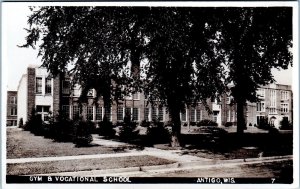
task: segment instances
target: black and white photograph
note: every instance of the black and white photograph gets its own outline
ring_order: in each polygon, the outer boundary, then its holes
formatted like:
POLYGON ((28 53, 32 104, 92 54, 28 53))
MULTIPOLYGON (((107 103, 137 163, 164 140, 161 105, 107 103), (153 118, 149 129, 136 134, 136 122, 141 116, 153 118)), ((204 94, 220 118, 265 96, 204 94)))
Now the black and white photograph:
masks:
POLYGON ((2 2, 2 42, 1 46, 2 98, 2 126, 1 130, 2 158, 2 187, 7 188, 32 188, 37 186, 79 188, 88 186, 92 188, 136 188, 140 187, 201 188, 209 187, 232 188, 299 188, 299 95, 298 2, 212 2, 208 3, 194 2, 75 2, 71 3, 51 2, 2 2))

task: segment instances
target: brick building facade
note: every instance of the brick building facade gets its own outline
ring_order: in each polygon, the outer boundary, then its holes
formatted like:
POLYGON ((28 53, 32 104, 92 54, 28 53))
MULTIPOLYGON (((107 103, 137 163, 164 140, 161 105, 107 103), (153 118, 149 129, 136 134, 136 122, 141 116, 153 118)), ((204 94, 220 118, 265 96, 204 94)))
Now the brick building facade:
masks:
POLYGON ((17 97, 17 91, 7 91, 7 113, 6 126, 16 126, 17 124, 17 102, 18 104, 17 97))
MULTIPOLYGON (((137 93, 125 98, 117 103, 113 102, 109 110, 104 109, 104 105, 101 99, 95 104, 95 96, 96 98, 95 90, 91 89, 88 93, 88 99, 86 103, 79 104, 79 98, 81 90, 79 85, 72 86, 70 77, 59 77, 53 78, 47 73, 46 69, 32 66, 27 69, 27 74, 23 75, 18 88, 18 99, 20 103, 18 105, 18 121, 21 117, 25 123, 31 113, 33 107, 36 109, 37 113, 41 115, 43 120, 47 122, 47 117, 51 111, 55 117, 60 110, 65 113, 68 118, 73 119, 83 115, 88 120, 98 122, 102 121, 105 111, 109 114, 110 121, 115 122, 123 121, 126 112, 130 113, 133 120, 137 122, 146 121, 150 121, 157 119, 163 122, 169 121, 169 115, 166 108, 154 106, 147 102, 147 99, 143 93, 137 93)), ((284 119, 292 120, 292 95, 291 86, 275 84, 261 87, 257 92, 262 101, 255 103, 248 103, 245 109, 245 114, 248 127, 257 125, 262 117, 268 117, 274 126, 278 127, 281 120, 284 119)), ((235 126, 237 117, 236 105, 232 103, 232 97, 225 94, 217 101, 206 100, 211 112, 209 114, 207 110, 200 102, 196 107, 188 107, 180 114, 182 125, 189 125, 193 122, 198 122, 205 119, 214 120, 219 125, 225 125, 226 122, 232 122, 235 126)))

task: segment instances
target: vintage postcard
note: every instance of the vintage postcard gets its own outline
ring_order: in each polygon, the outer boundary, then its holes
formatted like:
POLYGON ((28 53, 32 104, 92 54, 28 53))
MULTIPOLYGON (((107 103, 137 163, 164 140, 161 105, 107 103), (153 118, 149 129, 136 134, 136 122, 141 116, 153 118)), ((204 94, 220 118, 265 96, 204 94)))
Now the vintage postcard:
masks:
POLYGON ((136 188, 141 187, 200 188, 299 188, 299 89, 298 2, 272 2, 82 2, 2 2, 2 60, 2 139, 2 187, 7 188, 61 187, 72 188, 90 187, 95 188, 136 188))

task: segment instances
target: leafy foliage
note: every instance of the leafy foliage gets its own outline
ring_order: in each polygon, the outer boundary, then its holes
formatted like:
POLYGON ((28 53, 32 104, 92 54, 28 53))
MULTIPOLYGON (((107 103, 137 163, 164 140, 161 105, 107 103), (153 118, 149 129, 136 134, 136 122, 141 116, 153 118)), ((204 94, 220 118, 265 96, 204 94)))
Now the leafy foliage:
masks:
POLYGON ((108 137, 112 138, 111 137, 115 136, 116 132, 113 127, 112 121, 111 123, 107 118, 104 117, 103 121, 99 123, 99 127, 98 132, 100 136, 104 136, 108 137))
POLYGON ((89 121, 76 121, 74 124, 75 129, 76 127, 75 133, 75 137, 73 141, 76 145, 78 147, 87 146, 91 143, 93 139, 91 134, 95 127, 94 123, 93 123, 89 121))
POLYGON ((243 107, 247 101, 254 102, 258 100, 255 95, 258 87, 274 81, 271 71, 272 68, 285 69, 291 64, 292 58, 290 50, 292 46, 292 7, 273 7, 255 8, 249 7, 227 8, 169 7, 40 7, 33 10, 33 14, 28 19, 29 27, 25 47, 34 46, 38 40, 43 41, 39 47, 39 54, 42 58, 43 64, 53 75, 69 71, 73 74, 74 80, 82 85, 83 89, 81 101, 84 101, 88 89, 93 88, 97 91, 97 99, 102 96, 105 108, 109 107, 112 100, 117 100, 130 93, 142 90, 147 94, 150 103, 167 107, 172 121, 172 145, 179 145, 178 137, 180 133, 180 111, 187 106, 192 105, 200 101, 210 110, 206 100, 210 98, 216 98, 224 92, 230 91, 237 105, 238 132, 242 132, 246 126, 243 107), (234 84, 231 88, 227 89, 227 84, 234 84), (72 70, 66 70, 71 64, 72 70))
POLYGON ((217 126, 219 125, 215 122, 211 120, 203 119, 205 120, 201 120, 200 122, 197 123, 198 128, 200 126, 217 126))
POLYGON ((124 141, 129 141, 137 138, 139 134, 139 132, 140 131, 136 130, 137 126, 137 123, 131 120, 131 117, 129 113, 126 113, 124 119, 124 121, 123 126, 120 127, 119 136, 120 139, 124 141))

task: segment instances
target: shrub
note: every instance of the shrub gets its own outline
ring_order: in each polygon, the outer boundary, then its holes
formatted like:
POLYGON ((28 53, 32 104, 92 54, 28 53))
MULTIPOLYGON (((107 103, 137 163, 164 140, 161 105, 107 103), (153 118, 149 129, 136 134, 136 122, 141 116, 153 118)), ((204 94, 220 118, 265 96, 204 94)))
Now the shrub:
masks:
POLYGON ((233 123, 231 122, 226 122, 225 125, 225 127, 229 127, 233 125, 233 123))
POLYGON ((292 130, 293 128, 293 123, 288 121, 288 119, 287 118, 283 118, 280 122, 280 126, 279 129, 284 130, 292 130))
POLYGON ((205 119, 206 120, 202 120, 199 122, 197 124, 198 128, 200 126, 217 126, 219 125, 215 122, 214 121, 205 119))
POLYGON ((105 117, 102 122, 99 123, 99 126, 98 133, 100 136, 111 137, 115 136, 116 131, 113 129, 113 125, 112 122, 111 122, 105 117))
POLYGON ((145 120, 143 120, 140 125, 143 127, 149 127, 150 126, 150 122, 145 120))
POLYGON ((24 130, 29 131, 34 134, 37 135, 43 135, 43 122, 41 116, 42 115, 36 114, 35 108, 34 110, 33 108, 30 116, 27 122, 25 123, 24 130))
POLYGON ((183 126, 186 127, 187 127, 187 123, 184 123, 183 126))
POLYGON ((24 127, 23 122, 23 118, 20 118, 18 127, 21 128, 23 128, 24 127))
POLYGON ((165 124, 165 126, 160 122, 155 121, 151 123, 151 124, 147 129, 146 136, 147 134, 147 141, 153 143, 165 143, 170 141, 171 134, 167 128, 171 126, 171 124, 165 124))
POLYGON ((74 123, 75 130, 75 134, 73 142, 75 143, 77 147, 86 146, 87 146, 91 143, 93 139, 91 133, 93 132, 95 125, 90 121, 85 121, 79 120, 74 123))
POLYGON ((249 126, 252 126, 251 122, 250 124, 249 122, 249 126))
POLYGON ((50 138, 52 138, 57 141, 64 142, 72 142, 74 138, 75 132, 75 130, 74 121, 70 120, 65 116, 63 114, 59 114, 58 118, 57 116, 57 121, 50 123, 50 127, 49 130, 51 135, 54 135, 50 138))
POLYGON ((190 122, 191 127, 192 126, 196 126, 196 122, 190 122))
POLYGON ((126 114, 124 118, 124 124, 121 128, 120 126, 119 136, 121 140, 128 141, 132 140, 138 137, 139 130, 136 130, 137 126, 137 123, 133 121, 131 121, 130 116, 130 114, 126 114))
POLYGON ((268 130, 272 127, 271 126, 268 122, 268 117, 264 117, 266 118, 261 118, 259 122, 257 127, 260 129, 268 130))

